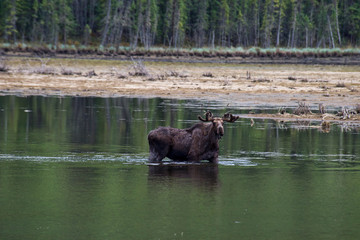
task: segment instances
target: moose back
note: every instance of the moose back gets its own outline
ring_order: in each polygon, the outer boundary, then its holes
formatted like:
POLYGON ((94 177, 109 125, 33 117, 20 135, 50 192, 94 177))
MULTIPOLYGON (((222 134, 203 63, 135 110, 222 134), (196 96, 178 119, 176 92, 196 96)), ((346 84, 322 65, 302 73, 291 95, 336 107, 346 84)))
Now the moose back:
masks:
POLYGON ((199 162, 202 160, 208 160, 209 162, 216 163, 218 162, 219 140, 224 134, 224 129, 223 125, 224 121, 229 122, 234 122, 240 117, 227 113, 222 117, 213 117, 212 113, 209 110, 205 115, 205 119, 200 116, 197 117, 202 121, 189 128, 184 129, 180 129, 168 127, 160 127, 150 132, 148 136, 149 146, 150 151, 149 160, 151 162, 159 162, 166 157, 173 160, 178 161, 199 162))

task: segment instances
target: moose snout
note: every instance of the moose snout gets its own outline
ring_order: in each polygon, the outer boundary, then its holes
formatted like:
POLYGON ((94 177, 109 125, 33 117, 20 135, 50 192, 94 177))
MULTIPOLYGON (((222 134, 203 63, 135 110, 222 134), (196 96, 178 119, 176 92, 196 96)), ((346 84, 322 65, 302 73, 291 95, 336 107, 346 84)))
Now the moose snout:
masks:
POLYGON ((224 135, 224 128, 222 127, 218 127, 217 130, 217 134, 220 138, 221 137, 224 135))

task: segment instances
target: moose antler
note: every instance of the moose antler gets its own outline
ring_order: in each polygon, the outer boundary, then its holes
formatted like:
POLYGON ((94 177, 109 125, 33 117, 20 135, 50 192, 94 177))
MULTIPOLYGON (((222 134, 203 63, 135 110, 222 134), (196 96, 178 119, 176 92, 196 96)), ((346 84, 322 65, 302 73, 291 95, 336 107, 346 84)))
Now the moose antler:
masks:
POLYGON ((209 111, 208 110, 205 114, 205 119, 203 119, 200 115, 198 116, 199 120, 203 121, 204 122, 212 121, 213 119, 213 114, 209 111))
POLYGON ((223 121, 231 122, 231 123, 236 121, 236 120, 240 118, 239 116, 234 116, 228 112, 226 113, 225 113, 223 117, 222 116, 223 121))

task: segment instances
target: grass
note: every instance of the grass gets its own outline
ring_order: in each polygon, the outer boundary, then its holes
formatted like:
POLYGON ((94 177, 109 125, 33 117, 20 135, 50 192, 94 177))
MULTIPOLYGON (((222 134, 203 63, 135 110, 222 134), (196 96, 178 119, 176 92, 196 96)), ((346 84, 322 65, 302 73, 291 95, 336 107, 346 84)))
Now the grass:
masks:
POLYGON ((213 58, 217 57, 224 58, 239 57, 243 58, 252 57, 258 57, 262 58, 266 57, 307 58, 309 57, 314 58, 340 57, 347 56, 360 56, 360 48, 347 48, 343 49, 339 48, 335 48, 331 49, 327 48, 265 48, 253 47, 246 49, 240 47, 222 48, 218 47, 214 48, 175 48, 153 47, 148 49, 141 47, 133 49, 126 46, 114 47, 116 46, 88 46, 77 44, 60 44, 56 46, 51 44, 35 44, 17 43, 13 44, 9 43, 0 43, 0 51, 7 52, 31 52, 38 55, 45 54, 71 54, 94 55, 117 56, 117 55, 134 56, 144 56, 169 57, 173 56, 178 57, 196 57, 213 58))

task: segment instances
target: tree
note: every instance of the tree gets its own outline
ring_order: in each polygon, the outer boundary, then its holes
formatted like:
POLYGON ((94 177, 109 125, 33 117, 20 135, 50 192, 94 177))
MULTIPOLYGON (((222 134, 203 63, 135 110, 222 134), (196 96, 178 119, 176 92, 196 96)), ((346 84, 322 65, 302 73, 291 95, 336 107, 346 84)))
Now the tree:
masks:
POLYGON ((220 5, 220 18, 219 16, 220 23, 219 21, 220 44, 218 44, 225 48, 227 41, 228 34, 229 16, 229 6, 227 0, 221 0, 220 5))
POLYGON ((89 25, 87 23, 84 30, 84 44, 87 45, 89 44, 90 34, 91 36, 92 31, 89 25))
POLYGON ((319 8, 316 15, 317 16, 316 19, 317 37, 317 45, 315 46, 320 47, 322 44, 324 48, 326 44, 326 29, 328 29, 327 13, 327 9, 324 8, 324 5, 323 0, 316 6, 319 7, 319 8))
POLYGON ((114 5, 114 9, 111 18, 111 23, 109 41, 110 44, 115 44, 117 47, 121 45, 120 44, 122 39, 124 28, 128 27, 129 19, 129 15, 130 9, 132 2, 132 0, 118 0, 114 5))
POLYGON ((279 0, 277 7, 278 5, 278 12, 277 10, 278 16, 277 29, 276 46, 277 48, 280 44, 280 40, 281 26, 283 14, 282 8, 283 4, 282 6, 282 0, 279 0))
POLYGON ((298 4, 297 0, 293 0, 293 8, 292 19, 291 36, 291 42, 290 46, 293 48, 297 47, 296 46, 296 35, 297 19, 298 8, 298 4))
POLYGON ((104 19, 105 25, 102 34, 101 46, 104 46, 106 44, 108 32, 109 31, 110 21, 111 8, 112 0, 107 0, 106 10, 106 14, 104 19))
POLYGON ((336 28, 338 40, 340 46, 342 45, 341 40, 340 30, 339 25, 338 8, 338 4, 337 0, 333 0, 334 9, 335 15, 336 24, 336 28))
POLYGON ((32 2, 30 1, 25 1, 17 0, 16 5, 16 11, 17 19, 16 23, 18 31, 18 38, 21 38, 21 41, 24 43, 26 40, 29 41, 29 35, 26 34, 31 31, 31 21, 30 21, 32 17, 32 2))
POLYGON ((133 47, 142 46, 149 48, 155 44, 170 47, 192 46, 201 47, 205 45, 214 48, 218 45, 224 47, 240 46, 244 47, 255 46, 270 47, 274 46, 301 47, 332 47, 349 45, 354 46, 359 45, 360 20, 360 2, 352 0, 205 0, 0 0, 0 37, 5 42, 27 42, 46 43, 56 45, 60 42, 81 42, 88 45, 91 36, 92 42, 104 46, 109 45, 117 47, 123 44, 133 47))
POLYGON ((358 40, 360 37, 360 3, 354 3, 349 7, 349 11, 351 23, 350 22, 351 29, 349 33, 350 33, 351 37, 351 41, 354 45, 358 45, 359 44, 358 40))
POLYGON ((218 0, 209 0, 208 16, 209 21, 208 22, 209 26, 208 31, 208 45, 212 47, 213 48, 215 48, 215 41, 217 30, 218 18, 219 20, 218 12, 218 8, 219 4, 218 0))
POLYGON ((34 42, 39 40, 40 25, 39 18, 39 4, 38 0, 34 0, 34 2, 32 8, 32 29, 30 39, 30 41, 34 42))
POLYGON ((7 0, 9 1, 5 1, 3 5, 6 10, 5 14, 4 31, 4 37, 5 41, 9 41, 10 39, 15 43, 16 43, 17 37, 17 33, 18 33, 16 25, 17 19, 17 15, 16 0, 7 0))
MULTIPOLYGON (((58 8, 57 10, 59 14, 59 24, 58 29, 59 27, 59 32, 61 32, 63 41, 65 44, 67 41, 69 32, 71 32, 74 28, 75 24, 71 10, 70 5, 70 1, 68 0, 59 0, 58 8)), ((89 29, 85 30, 89 32, 89 29)), ((85 25, 88 26, 89 28, 89 25, 85 25)), ((85 37, 88 38, 88 36, 85 37)), ((91 33, 91 28, 90 31, 91 33)))
POLYGON ((185 0, 173 0, 172 23, 172 32, 173 46, 176 48, 182 45, 185 35, 184 37, 185 31, 185 25, 186 19, 185 8, 186 10, 185 0))
POLYGON ((261 29, 263 33, 263 47, 267 48, 270 47, 271 43, 273 26, 274 26, 274 0, 266 0, 264 6, 264 12, 263 16, 261 29))
POLYGON ((207 17, 207 13, 208 1, 206 0, 200 0, 197 2, 196 9, 196 20, 194 28, 195 28, 195 43, 196 47, 200 48, 204 46, 203 45, 205 41, 206 32, 207 28, 207 21, 208 21, 207 17))

